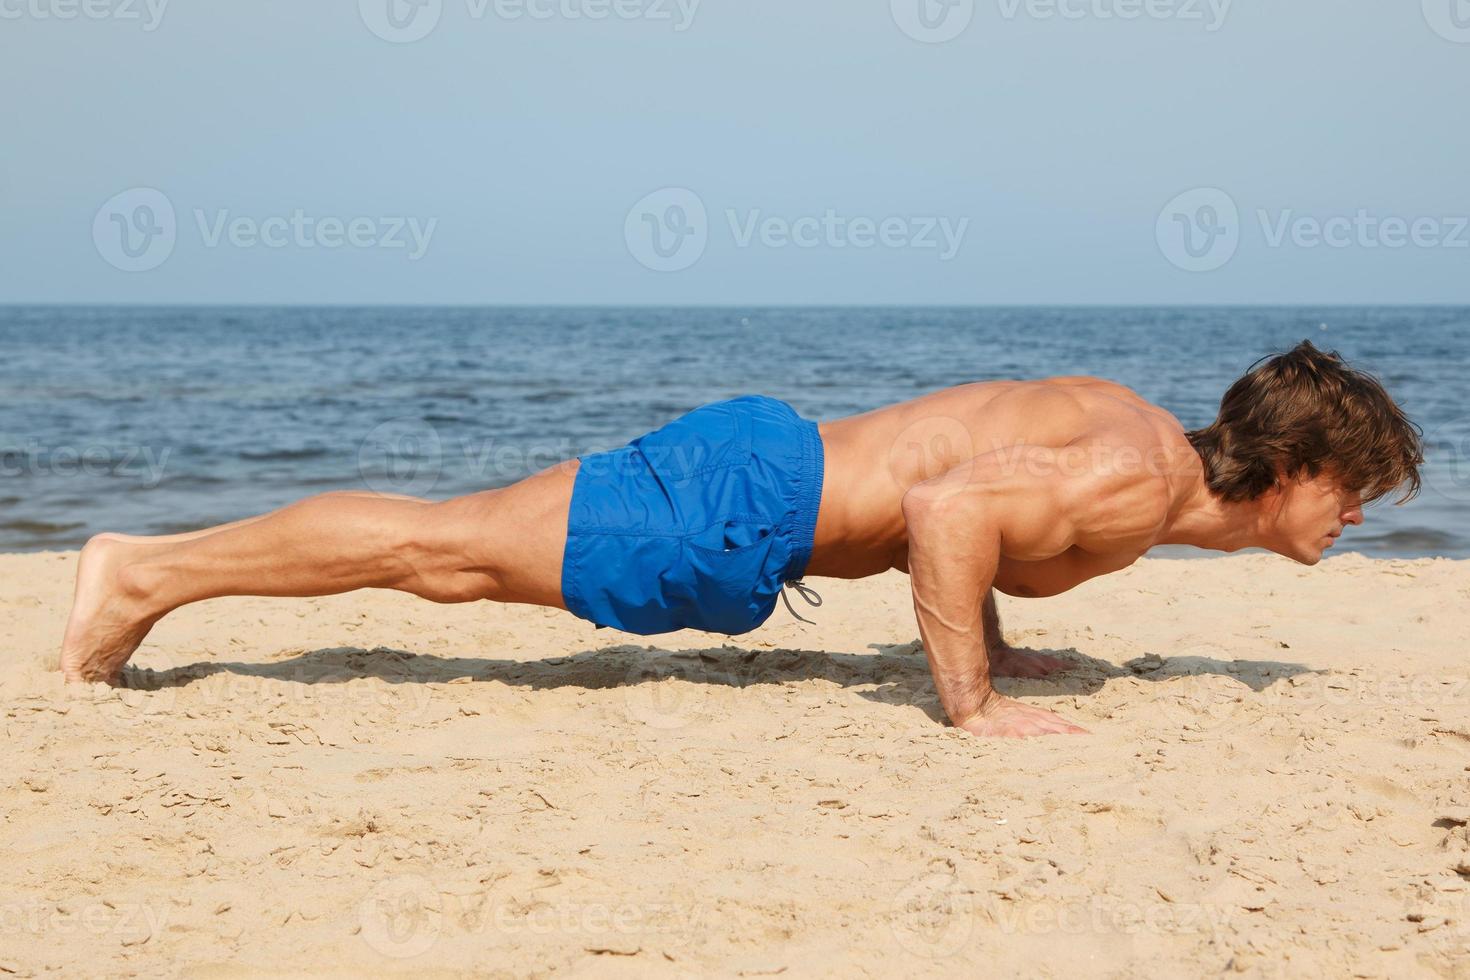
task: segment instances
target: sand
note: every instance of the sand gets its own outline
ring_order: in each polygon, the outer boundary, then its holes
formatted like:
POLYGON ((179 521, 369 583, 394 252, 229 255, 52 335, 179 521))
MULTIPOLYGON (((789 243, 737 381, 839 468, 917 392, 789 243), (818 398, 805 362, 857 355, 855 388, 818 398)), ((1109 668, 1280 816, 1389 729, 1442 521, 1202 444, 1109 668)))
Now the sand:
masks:
POLYGON ((488 605, 442 606, 379 591, 317 600, 238 599, 199 604, 163 621, 136 658, 131 690, 65 689, 49 668, 68 604, 75 554, 0 556, 0 615, 10 668, 0 682, 5 731, 0 878, 0 974, 158 975, 851 976, 1027 975, 1470 976, 1470 562, 1334 557, 1311 569, 1265 554, 1192 561, 1149 560, 1051 600, 1000 599, 1008 639, 1076 664, 1064 677, 1000 686, 1090 727, 1091 736, 985 741, 941 726, 902 575, 851 583, 811 579, 827 601, 807 627, 780 608, 764 628, 737 639, 688 633, 646 639, 594 628, 558 611, 488 605))

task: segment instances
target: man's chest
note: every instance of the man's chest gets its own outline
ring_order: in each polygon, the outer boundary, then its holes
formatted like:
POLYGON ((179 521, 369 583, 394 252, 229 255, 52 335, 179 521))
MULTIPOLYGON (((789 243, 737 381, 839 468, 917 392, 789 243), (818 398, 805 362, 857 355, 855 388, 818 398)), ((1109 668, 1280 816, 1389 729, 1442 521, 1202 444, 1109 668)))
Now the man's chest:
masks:
POLYGON ((1063 553, 1041 561, 1020 561, 1002 557, 993 586, 1005 594, 1023 597, 1053 596, 1066 591, 1087 580, 1125 568, 1134 563, 1140 555, 1131 550, 1102 554, 1093 553, 1074 547, 1063 553))

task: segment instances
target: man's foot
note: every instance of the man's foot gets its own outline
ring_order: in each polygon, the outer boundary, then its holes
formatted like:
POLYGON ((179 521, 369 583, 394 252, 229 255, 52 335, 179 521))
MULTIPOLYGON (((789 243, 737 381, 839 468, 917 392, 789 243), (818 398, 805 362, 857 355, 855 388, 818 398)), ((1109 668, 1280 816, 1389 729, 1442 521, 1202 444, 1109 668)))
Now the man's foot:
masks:
POLYGON ((85 681, 118 685, 123 667, 160 616, 148 612, 142 595, 125 573, 128 562, 143 546, 121 535, 102 534, 91 538, 81 553, 73 604, 62 644, 60 664, 64 679, 69 682, 85 681))
POLYGON ((992 676, 999 677, 1026 678, 1043 678, 1071 666, 1067 661, 1049 655, 1023 652, 1010 647, 1003 647, 990 651, 990 671, 992 676))

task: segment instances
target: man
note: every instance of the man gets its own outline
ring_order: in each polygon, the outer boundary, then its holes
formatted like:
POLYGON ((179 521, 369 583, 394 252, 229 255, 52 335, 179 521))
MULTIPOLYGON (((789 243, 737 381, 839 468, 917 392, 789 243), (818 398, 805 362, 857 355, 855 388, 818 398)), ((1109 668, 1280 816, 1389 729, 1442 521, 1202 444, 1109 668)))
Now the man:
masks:
POLYGON ((1014 736, 1083 732, 1055 714, 997 694, 992 676, 1044 676, 1066 666, 1061 660, 1010 650, 1002 642, 991 589, 1015 596, 1049 596, 1131 564, 1156 544, 1184 544, 1229 552, 1254 545, 1314 565, 1346 525, 1362 523, 1363 505, 1406 485, 1405 501, 1419 491, 1420 433, 1376 381, 1307 342, 1259 363, 1226 392, 1216 421, 1194 432, 1122 385, 1087 376, 968 384, 819 426, 774 399, 749 396, 704 406, 618 450, 559 463, 512 486, 441 502, 350 492, 312 497, 271 514, 190 534, 161 537, 98 536, 84 548, 61 657, 66 679, 113 682, 155 621, 183 604, 226 595, 315 596, 372 587, 398 589, 443 603, 487 599, 561 607, 595 623, 647 635, 688 627, 738 635, 769 617, 784 586, 809 575, 856 579, 896 568, 909 573, 918 624, 940 701, 953 724, 977 735, 1014 736))

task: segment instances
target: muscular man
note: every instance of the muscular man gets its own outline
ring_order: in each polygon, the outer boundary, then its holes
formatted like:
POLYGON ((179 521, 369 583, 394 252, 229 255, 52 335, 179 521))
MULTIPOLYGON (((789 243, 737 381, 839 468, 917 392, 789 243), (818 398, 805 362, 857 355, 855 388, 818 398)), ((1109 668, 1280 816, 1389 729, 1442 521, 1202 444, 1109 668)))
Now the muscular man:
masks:
POLYGON ((952 723, 978 735, 1020 736, 1083 731, 1054 713, 999 695, 992 676, 1046 676, 1064 663, 1010 649, 1002 643, 991 589, 1015 596, 1049 596, 1133 563, 1154 545, 1176 543, 1229 552, 1253 545, 1313 565, 1347 525, 1362 523, 1364 504, 1404 487, 1404 501, 1419 491, 1420 434, 1375 379, 1305 342, 1258 364, 1228 390, 1213 424, 1188 432, 1175 417, 1119 384, 1090 376, 972 383, 821 425, 802 419, 784 402, 752 395, 702 407, 620 449, 562 462, 508 487, 441 502, 354 492, 315 496, 268 515, 189 534, 160 537, 98 535, 84 549, 60 662, 67 680, 117 682, 125 663, 160 617, 187 603, 227 595, 310 596, 389 587, 443 603, 486 599, 560 607, 597 624, 648 635, 687 627, 739 635, 769 618, 784 585, 809 575, 859 579, 895 568, 909 573, 918 624, 939 697, 952 723))

